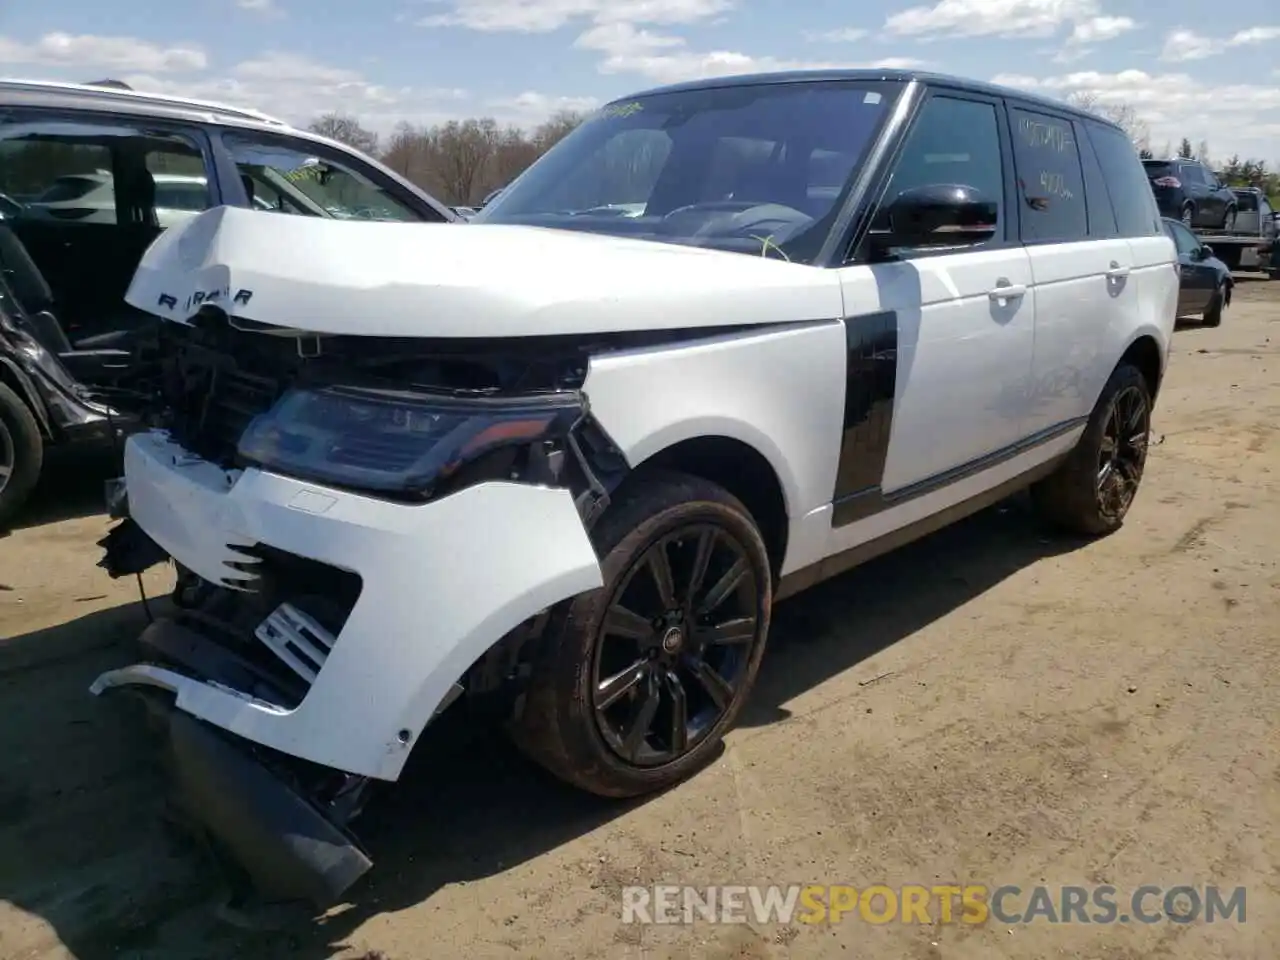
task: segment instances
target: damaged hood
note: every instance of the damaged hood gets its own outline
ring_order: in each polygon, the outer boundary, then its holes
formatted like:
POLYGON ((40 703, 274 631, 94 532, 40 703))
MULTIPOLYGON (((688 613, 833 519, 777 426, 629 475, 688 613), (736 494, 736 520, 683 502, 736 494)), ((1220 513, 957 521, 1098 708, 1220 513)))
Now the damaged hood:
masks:
POLYGON ((835 271, 773 259, 686 246, 532 227, 482 224, 433 224, 335 220, 219 206, 164 231, 144 255, 125 298, 134 307, 182 323, 210 302, 241 319, 320 334, 402 337, 507 337, 758 324, 833 319, 843 314, 840 287, 835 271))

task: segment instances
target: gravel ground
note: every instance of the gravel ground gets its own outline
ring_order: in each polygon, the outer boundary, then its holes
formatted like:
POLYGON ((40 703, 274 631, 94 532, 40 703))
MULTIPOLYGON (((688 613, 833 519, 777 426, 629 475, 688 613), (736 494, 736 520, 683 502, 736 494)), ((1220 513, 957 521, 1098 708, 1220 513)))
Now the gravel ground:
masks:
MULTIPOLYGON (((155 817, 159 782, 137 713, 121 703, 95 701, 85 690, 97 672, 128 659, 127 642, 145 623, 133 582, 112 582, 94 566, 107 521, 95 512, 103 467, 63 464, 22 527, 0 542, 0 753, 0 958, 332 958, 766 958, 786 956, 894 958, 1273 958, 1280 935, 1280 548, 1277 472, 1280 468, 1280 283, 1242 280, 1222 328, 1179 330, 1142 492, 1123 530, 1088 545, 1048 538, 1016 500, 782 604, 757 692, 720 760, 685 785, 647 802, 622 806, 577 795, 530 768, 493 735, 443 727, 425 741, 402 785, 366 814, 377 867, 353 906, 286 933, 245 933, 215 920, 200 859, 168 842, 155 817), (1245 923, 893 923, 628 925, 620 921, 622 886, 663 883, 939 884, 951 881, 1020 887, 1113 884, 1122 903, 1140 884, 1247 887, 1245 923)), ((153 596, 167 590, 164 573, 145 578, 153 596)))

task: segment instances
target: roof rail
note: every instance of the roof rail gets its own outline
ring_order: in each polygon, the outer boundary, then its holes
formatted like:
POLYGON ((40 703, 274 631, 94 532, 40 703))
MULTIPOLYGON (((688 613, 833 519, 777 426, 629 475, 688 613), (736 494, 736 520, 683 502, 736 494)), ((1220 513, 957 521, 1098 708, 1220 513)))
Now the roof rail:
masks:
POLYGON ((4 78, 0 80, 0 89, 42 91, 59 91, 82 94, 101 100, 147 102, 203 109, 230 117, 236 117, 281 126, 289 126, 285 121, 252 108, 237 107, 217 102, 94 84, 59 81, 4 78))

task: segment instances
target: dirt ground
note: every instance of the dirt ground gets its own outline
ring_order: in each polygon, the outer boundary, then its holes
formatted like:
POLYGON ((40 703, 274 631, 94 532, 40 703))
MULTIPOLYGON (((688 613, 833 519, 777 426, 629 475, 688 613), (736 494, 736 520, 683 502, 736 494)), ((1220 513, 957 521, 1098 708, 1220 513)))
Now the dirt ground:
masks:
MULTIPOLYGON (((95 512, 103 468, 64 464, 23 527, 0 541, 0 953, 4 960, 244 958, 691 958, 751 960, 785 956, 894 958, 1272 958, 1280 935, 1280 433, 1280 284, 1242 279, 1222 328, 1179 330, 1142 492, 1122 531, 1087 545, 1047 537, 1018 501, 988 512, 781 605, 757 692, 720 760, 680 788, 641 804, 613 804, 574 794, 518 759, 497 736, 446 725, 425 740, 404 782, 365 815, 377 867, 348 910, 283 934, 246 933, 216 921, 200 859, 169 843, 156 818, 158 776, 136 712, 86 693, 95 674, 128 658, 128 641, 145 623, 133 581, 112 582, 94 566, 107 521, 95 512), (1142 884, 1247 887, 1246 922, 1126 924, 869 924, 855 917, 835 926, 623 925, 620 887, 656 883, 938 884, 952 881, 998 885, 1115 885, 1120 901, 1142 884)), ((168 586, 159 573, 146 579, 153 596, 168 586)))

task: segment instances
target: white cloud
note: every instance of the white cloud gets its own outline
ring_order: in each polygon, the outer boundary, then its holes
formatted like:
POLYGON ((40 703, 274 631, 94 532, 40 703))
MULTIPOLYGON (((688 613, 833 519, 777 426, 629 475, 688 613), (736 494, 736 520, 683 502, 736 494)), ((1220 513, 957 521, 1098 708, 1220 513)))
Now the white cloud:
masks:
POLYGON ((861 28, 840 28, 823 31, 806 30, 803 34, 805 39, 814 42, 845 43, 861 40, 868 36, 869 31, 861 28))
MULTIPOLYGON (((737 0, 431 0, 451 8, 416 21, 423 27, 463 27, 483 32, 549 32, 577 22, 584 26, 573 46, 603 55, 597 69, 604 74, 635 73, 660 83, 745 73, 855 66, 847 62, 808 61, 727 50, 699 50, 691 48, 686 38, 650 28, 701 23, 732 8, 737 0)), ((920 61, 907 58, 889 58, 864 66, 905 68, 920 65, 920 61)), ((866 31, 850 29, 830 32, 823 39, 849 41, 862 37, 866 31)))
POLYGON ((993 78, 996 83, 1063 98, 1075 93, 1088 94, 1101 105, 1113 107, 1129 106, 1150 127, 1152 149, 1160 151, 1166 142, 1176 145, 1184 136, 1195 143, 1206 139, 1214 157, 1225 157, 1234 153, 1276 162, 1280 144, 1280 87, 1263 83, 1213 85, 1184 73, 1151 74, 1133 68, 1115 73, 1083 71, 1041 78, 1023 75, 1003 75, 993 78))
MULTIPOLYGON (((758 56, 730 50, 692 50, 684 38, 653 32, 622 23, 590 28, 578 38, 574 45, 605 55, 598 68, 605 74, 636 73, 660 83, 671 83, 694 79, 750 73, 806 69, 821 69, 859 66, 848 62, 823 62, 786 59, 770 56, 758 56)), ((887 58, 860 66, 889 69, 921 66, 920 61, 907 58, 887 58)))
POLYGON ((131 37, 76 35, 60 32, 50 32, 32 43, 25 43, 0 35, 0 64, 47 67, 101 68, 109 70, 131 70, 151 73, 197 71, 207 68, 208 60, 204 51, 195 45, 177 45, 165 47, 131 37))
POLYGON ((885 21, 885 31, 892 35, 931 39, 986 36, 1005 37, 1049 37, 1068 24, 1080 24, 1100 17, 1097 0, 940 0, 936 4, 915 6, 891 15, 885 21))
POLYGON ((1221 54, 1233 48, 1258 45, 1280 39, 1280 26, 1259 26, 1241 30, 1228 37, 1208 37, 1185 28, 1177 28, 1167 35, 1161 55, 1161 60, 1177 62, 1198 60, 1221 54))
POLYGON ((497 98, 486 101, 489 113, 493 113, 503 118, 503 122, 513 123, 523 127, 532 127, 561 111, 585 113, 601 105, 597 97, 553 96, 534 91, 526 91, 513 97, 497 98))
POLYGON ((1110 40, 1136 28, 1137 24, 1132 18, 1125 16, 1095 16, 1076 23, 1068 40, 1074 43, 1094 43, 1110 40))
POLYGON ((275 3, 275 0, 235 0, 236 5, 239 9, 251 12, 267 19, 283 19, 286 15, 285 11, 275 3))
POLYGON ((726 11, 733 6, 734 0, 450 0, 432 0, 438 3, 449 3, 451 9, 445 13, 430 15, 419 20, 418 25, 430 27, 455 26, 481 31, 549 32, 585 17, 598 24, 617 23, 667 25, 694 23, 726 11))

